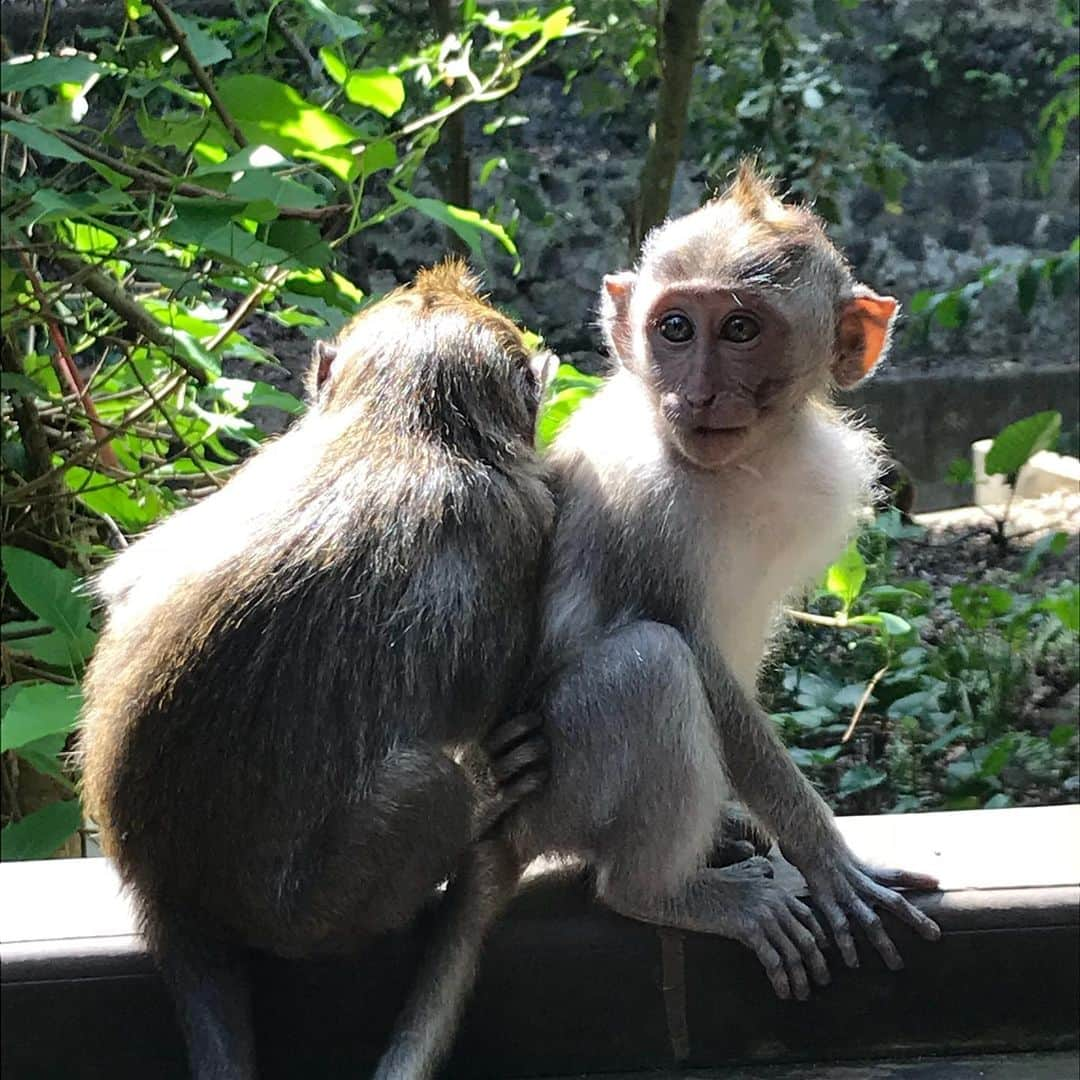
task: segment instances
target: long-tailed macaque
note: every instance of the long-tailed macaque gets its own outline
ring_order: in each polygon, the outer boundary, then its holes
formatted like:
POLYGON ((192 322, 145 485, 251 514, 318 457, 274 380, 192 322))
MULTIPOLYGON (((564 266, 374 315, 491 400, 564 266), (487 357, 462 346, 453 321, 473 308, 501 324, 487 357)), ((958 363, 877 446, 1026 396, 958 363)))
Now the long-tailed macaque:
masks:
MULTIPOLYGON (((457 890, 473 900, 500 859, 499 838, 483 834, 507 809, 543 782, 543 751, 530 719, 513 716, 533 656, 542 558, 554 514, 551 495, 532 445, 545 357, 532 355, 514 324, 484 303, 462 265, 445 263, 360 314, 331 345, 317 346, 309 383, 311 409, 286 435, 263 448, 222 491, 175 516, 119 556, 98 581, 109 619, 88 674, 81 741, 86 803, 135 898, 148 941, 178 1002, 194 1075, 203 1080, 253 1077, 256 1060, 244 959, 248 946, 287 955, 353 949, 369 935, 407 922, 441 882, 465 863, 457 890), (497 786, 482 782, 454 759, 458 748, 487 736, 497 786)), ((444 1044, 429 1039, 422 1069, 429 1070, 444 1044)))
MULTIPOLYGON (((825 934, 812 910, 772 880, 769 863, 756 857, 718 868, 708 865, 716 848, 752 852, 745 835, 769 834, 802 873, 847 965, 858 964, 851 923, 863 931, 891 969, 903 962, 874 908, 883 907, 933 941, 940 929, 893 888, 935 888, 932 876, 865 866, 847 848, 826 805, 796 768, 754 698, 756 677, 784 600, 812 581, 842 548, 874 486, 879 460, 878 442, 829 403, 833 387, 851 387, 870 372, 887 350, 897 304, 857 283, 811 211, 782 205, 767 182, 745 165, 728 191, 693 214, 667 223, 648 236, 637 271, 605 278, 601 320, 618 370, 558 436, 551 457, 559 513, 543 605, 540 711, 551 746, 550 782, 541 794, 518 807, 507 829, 521 866, 540 854, 577 855, 591 867, 598 899, 618 912, 652 923, 731 936, 754 949, 779 997, 808 997, 811 981, 826 984, 825 934)), ((487 923, 457 919, 458 948, 472 958, 487 923)), ((485 912, 491 919, 507 895, 488 890, 485 912)))
POLYGON ((717 870, 706 865, 732 801, 744 805, 800 872, 847 965, 858 963, 850 924, 860 928, 891 969, 903 962, 874 908, 889 910, 930 940, 939 937, 938 926, 893 889, 936 887, 931 876, 866 867, 847 848, 826 805, 793 763, 755 699, 756 677, 784 600, 811 582, 842 549, 875 482, 879 443, 829 403, 833 387, 849 388, 868 374, 887 350, 898 303, 857 283, 811 211, 783 205, 750 166, 743 166, 730 190, 698 211, 656 229, 646 241, 637 271, 605 278, 601 321, 618 370, 562 431, 552 454, 559 514, 544 603, 542 656, 551 673, 540 709, 551 744, 551 784, 536 801, 522 806, 512 830, 521 859, 552 852, 578 853, 593 867, 598 899, 617 911, 653 923, 732 936, 754 949, 779 996, 807 997, 810 981, 827 982, 823 932, 811 910, 772 881, 758 860, 717 870))

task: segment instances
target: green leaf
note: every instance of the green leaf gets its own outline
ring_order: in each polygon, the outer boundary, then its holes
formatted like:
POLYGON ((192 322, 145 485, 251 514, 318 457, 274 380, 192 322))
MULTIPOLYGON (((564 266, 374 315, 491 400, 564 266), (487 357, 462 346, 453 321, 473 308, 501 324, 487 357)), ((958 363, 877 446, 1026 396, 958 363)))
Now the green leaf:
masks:
POLYGON ((1055 410, 1048 410, 1012 423, 998 434, 987 453, 984 466, 987 473, 992 475, 1003 474, 1007 476, 1015 474, 1036 453, 1054 446, 1060 433, 1062 418, 1060 413, 1055 410))
POLYGON ((74 729, 82 704, 81 691, 76 687, 63 686, 52 683, 21 684, 11 700, 0 723, 0 751, 16 749, 49 735, 69 732, 74 729))
POLYGON ((832 700, 832 705, 837 709, 850 708, 857 706, 865 690, 865 685, 861 683, 853 683, 845 686, 835 694, 832 700))
POLYGON ((1046 597, 1040 602, 1039 607, 1057 617, 1064 627, 1074 633, 1080 632, 1080 586, 1073 584, 1066 584, 1057 592, 1046 597))
POLYGON ((865 562, 857 547, 857 541, 852 541, 842 556, 826 571, 825 589, 841 599, 845 613, 849 610, 852 603, 858 596, 865 580, 867 571, 865 562))
POLYGON ((54 630, 43 620, 33 620, 28 622, 8 622, 3 625, 5 647, 15 655, 24 654, 50 666, 70 670, 82 667, 91 655, 97 639, 97 633, 88 626, 83 628, 74 636, 54 630))
POLYGON ((72 570, 58 568, 51 561, 23 549, 5 545, 2 549, 2 563, 9 585, 19 599, 28 609, 55 629, 75 640, 89 621, 91 609, 90 600, 76 592, 80 584, 79 578, 72 570))
POLYGON ((949 465, 945 479, 946 483, 956 486, 974 483, 974 470, 971 461, 965 458, 956 458, 949 465))
POLYGON ((55 135, 33 124, 11 120, 0 123, 0 130, 22 142, 27 146, 47 156, 76 163, 86 163, 86 158, 55 135))
POLYGON ((996 617, 1007 614, 1012 609, 1013 597, 1009 592, 996 586, 984 585, 971 586, 959 584, 952 587, 950 594, 950 602, 963 621, 973 629, 983 629, 996 617))
POLYGON ((1051 729, 1047 737, 1049 742, 1054 746, 1060 748, 1068 746, 1072 740, 1077 734, 1078 730, 1076 724, 1060 724, 1051 729))
POLYGON ((1041 275, 1040 271, 1034 264, 1028 264, 1020 272, 1017 277, 1018 305, 1021 312, 1025 315, 1029 314, 1033 307, 1037 297, 1041 275))
POLYGON ((68 800, 50 804, 16 822, 8 823, 0 833, 0 856, 5 861, 49 858, 81 826, 82 818, 81 806, 78 800, 68 800))
POLYGON ((1010 734, 1000 738, 988 746, 979 766, 979 775, 985 778, 997 777, 1011 758, 1018 741, 1015 735, 1010 734))
POLYGON ((319 49, 319 56, 332 80, 339 85, 343 85, 349 73, 349 68, 343 59, 334 51, 326 46, 319 49))
POLYGON ((317 161, 342 180, 351 181, 359 174, 359 164, 347 145, 361 139, 361 133, 341 119, 307 101, 292 87, 263 75, 248 74, 228 77, 218 81, 218 90, 225 105, 250 141, 266 143, 286 155, 317 161))
POLYGON ((374 109, 387 118, 395 115, 403 106, 405 99, 405 85, 399 77, 385 69, 369 69, 362 71, 355 71, 350 73, 344 85, 346 95, 351 102, 374 109))
POLYGON ((17 752, 18 757, 40 773, 52 777, 70 790, 74 791, 74 786, 64 770, 61 758, 67 739, 67 733, 59 732, 20 747, 17 752))
POLYGON ((393 168, 397 163, 398 159, 395 144, 387 139, 373 142, 367 145, 360 156, 360 166, 362 174, 365 178, 379 171, 393 168))
POLYGON ((163 498, 160 490, 149 484, 136 485, 137 495, 128 490, 131 485, 119 483, 106 475, 78 466, 71 466, 64 473, 65 483, 83 505, 98 514, 107 514, 123 529, 130 532, 137 532, 161 518, 170 506, 163 498))
POLYGON ((202 28, 199 20, 183 16, 173 11, 174 18, 187 37, 187 41, 197 61, 205 68, 221 61, 232 57, 232 52, 225 43, 202 28))
POLYGON ((364 30, 362 25, 349 17, 337 14, 322 0, 299 0, 311 13, 317 19, 326 25, 335 39, 339 41, 343 41, 362 34, 364 30))
POLYGON ((579 386, 572 386, 551 395, 542 406, 536 429, 536 444, 541 453, 550 447, 563 427, 581 404, 595 393, 595 389, 579 386))
POLYGON ((899 637, 908 634, 912 631, 912 626, 907 620, 895 614, 888 612, 880 612, 880 616, 884 630, 890 635, 894 637, 899 637))
POLYGON ((858 764, 845 772, 841 778, 837 790, 837 799, 845 799, 854 794, 875 788, 883 783, 887 778, 886 773, 867 764, 858 764))
POLYGON ((1042 537, 1033 545, 1025 559, 1022 571, 1022 576, 1029 577, 1035 572, 1045 556, 1050 555, 1058 556, 1063 555, 1069 544, 1069 533, 1058 531, 1042 537))
POLYGON ((825 725, 832 723, 836 718, 834 713, 829 709, 823 706, 786 712, 781 715, 805 731, 814 731, 825 725))
POLYGON ((260 381, 226 378, 219 378, 203 392, 208 400, 220 400, 238 411, 251 407, 265 407, 274 408, 293 414, 303 413, 305 405, 293 395, 260 381))
POLYGON ((762 70, 767 80, 774 83, 781 73, 783 61, 782 55, 775 41, 770 40, 762 53, 762 70))
POLYGON ((809 110, 818 110, 824 107, 825 102, 823 97, 819 90, 815 87, 811 86, 803 90, 802 97, 803 103, 809 110))
POLYGON ((447 226, 466 243, 470 251, 479 261, 485 262, 481 239, 486 235, 495 238, 509 254, 515 257, 515 274, 520 267, 516 246, 502 226, 483 217, 476 211, 457 207, 437 199, 416 197, 404 190, 388 185, 391 194, 400 202, 447 226))
POLYGON ((50 55, 35 59, 7 61, 0 66, 0 87, 3 93, 21 92, 34 87, 54 87, 64 83, 84 84, 92 75, 102 75, 106 70, 83 55, 60 56, 50 55))

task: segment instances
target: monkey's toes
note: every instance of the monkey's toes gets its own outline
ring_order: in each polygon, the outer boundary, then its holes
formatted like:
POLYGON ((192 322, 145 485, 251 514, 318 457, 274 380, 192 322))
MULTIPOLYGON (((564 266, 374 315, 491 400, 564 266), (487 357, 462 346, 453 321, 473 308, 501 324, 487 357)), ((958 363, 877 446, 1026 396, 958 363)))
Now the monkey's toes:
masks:
POLYGON ((734 879, 761 878, 772 879, 775 873, 773 865, 768 858, 758 855, 754 855, 721 868, 716 872, 734 879))
POLYGON ((707 860, 707 865, 712 868, 723 868, 737 864, 755 856, 755 848, 753 843, 747 840, 725 840, 720 841, 714 848, 707 860))

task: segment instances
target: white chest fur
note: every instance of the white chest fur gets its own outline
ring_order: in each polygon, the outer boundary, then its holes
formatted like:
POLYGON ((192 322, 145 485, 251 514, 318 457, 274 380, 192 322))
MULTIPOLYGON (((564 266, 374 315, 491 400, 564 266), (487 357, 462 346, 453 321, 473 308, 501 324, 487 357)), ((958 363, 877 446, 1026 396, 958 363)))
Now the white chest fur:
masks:
POLYGON ((814 408, 804 413, 787 437, 741 467, 703 477, 700 495, 707 515, 701 524, 716 543, 708 558, 707 618, 716 642, 745 690, 753 693, 758 671, 782 604, 816 581, 826 566, 838 556, 855 525, 857 511, 865 504, 874 475, 874 439, 866 433, 850 428, 831 412, 814 408))

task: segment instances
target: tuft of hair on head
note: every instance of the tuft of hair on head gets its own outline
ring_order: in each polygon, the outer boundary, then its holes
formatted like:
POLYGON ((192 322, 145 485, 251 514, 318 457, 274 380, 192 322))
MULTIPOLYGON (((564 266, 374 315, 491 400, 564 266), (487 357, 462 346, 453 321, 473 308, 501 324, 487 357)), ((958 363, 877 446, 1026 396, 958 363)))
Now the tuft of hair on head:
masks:
POLYGON ((431 267, 419 269, 410 291, 424 299, 445 299, 449 297, 469 302, 483 301, 479 280, 462 258, 450 257, 431 267))
POLYGON ((773 179, 761 171, 755 158, 745 157, 739 161, 734 179, 720 197, 734 202, 746 217, 763 219, 778 206, 782 205, 776 195, 773 179))

